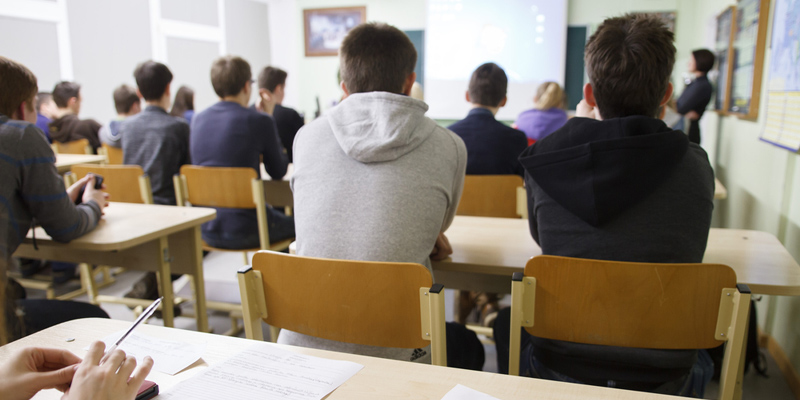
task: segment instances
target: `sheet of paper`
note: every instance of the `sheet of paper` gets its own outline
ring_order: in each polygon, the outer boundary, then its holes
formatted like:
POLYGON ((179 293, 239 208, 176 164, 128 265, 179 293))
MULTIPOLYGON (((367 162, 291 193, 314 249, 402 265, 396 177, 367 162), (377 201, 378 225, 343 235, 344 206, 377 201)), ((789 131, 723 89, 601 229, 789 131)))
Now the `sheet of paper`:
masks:
POLYGON ((441 399, 443 400, 499 400, 499 399, 459 384, 458 384, 441 399))
POLYGON ((160 398, 171 399, 215 400, 223 399, 298 400, 320 400, 362 369, 362 365, 351 362, 324 359, 290 352, 270 343, 261 342, 255 344, 244 351, 179 384, 159 395, 160 398))
MULTIPOLYGON (((198 360, 205 351, 206 343, 189 343, 156 338, 140 334, 134 331, 126 338, 118 348, 137 358, 137 363, 141 364, 145 356, 150 356, 154 361, 154 370, 172 375, 176 374, 198 360)), ((125 331, 119 331, 104 338, 103 341, 108 349, 112 345, 123 335, 125 331)))

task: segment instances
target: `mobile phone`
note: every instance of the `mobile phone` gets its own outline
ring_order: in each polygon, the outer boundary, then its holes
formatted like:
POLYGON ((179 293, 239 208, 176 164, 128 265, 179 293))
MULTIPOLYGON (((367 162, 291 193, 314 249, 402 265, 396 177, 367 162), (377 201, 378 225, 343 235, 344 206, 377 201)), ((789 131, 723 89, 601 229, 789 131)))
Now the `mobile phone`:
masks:
POLYGON ((145 380, 140 387, 135 400, 147 400, 152 398, 159 394, 159 388, 157 384, 153 381, 145 380))
MULTIPOLYGON (((97 174, 91 173, 91 174, 95 176, 95 183, 94 188, 99 191, 102 187, 103 182, 103 178, 102 176, 97 174)), ((82 203, 82 199, 85 191, 85 186, 80 189, 77 197, 75 201, 76 206, 77 205, 82 203)))

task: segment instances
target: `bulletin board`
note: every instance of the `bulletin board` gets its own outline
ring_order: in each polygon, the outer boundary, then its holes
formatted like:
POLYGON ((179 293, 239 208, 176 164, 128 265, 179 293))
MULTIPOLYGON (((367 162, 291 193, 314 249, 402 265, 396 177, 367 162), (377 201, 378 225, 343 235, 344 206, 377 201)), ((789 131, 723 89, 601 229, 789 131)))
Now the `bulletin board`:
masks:
POLYGON ((736 20, 735 33, 733 38, 732 67, 730 78, 731 87, 728 108, 729 114, 736 115, 743 119, 756 121, 758 117, 758 113, 768 24, 769 16, 770 0, 738 0, 736 8, 736 20))
POLYGON ((735 32, 736 6, 730 6, 717 17, 715 47, 715 54, 717 58, 717 82, 715 96, 715 110, 722 115, 726 114, 729 107, 730 101, 731 76, 733 65, 730 61, 730 56, 733 52, 733 39, 735 32))
POLYGON ((800 5, 800 1, 794 0, 776 0, 773 22, 770 58, 767 85, 767 111, 766 122, 760 139, 796 152, 800 147, 800 50, 800 5))

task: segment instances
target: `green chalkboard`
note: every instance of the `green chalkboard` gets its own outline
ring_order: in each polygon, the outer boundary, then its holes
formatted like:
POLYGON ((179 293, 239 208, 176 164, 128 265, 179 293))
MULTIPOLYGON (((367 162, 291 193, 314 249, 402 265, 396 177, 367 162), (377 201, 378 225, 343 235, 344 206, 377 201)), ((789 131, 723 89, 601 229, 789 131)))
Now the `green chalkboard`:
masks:
POLYGON ((415 67, 416 77, 416 81, 421 84, 424 84, 424 58, 425 54, 424 41, 424 30, 415 30, 413 31, 404 31, 411 40, 417 52, 417 62, 415 67))
POLYGON ((584 51, 587 35, 587 27, 583 26, 577 26, 573 27, 568 27, 567 32, 566 60, 565 83, 565 91, 567 95, 568 103, 568 109, 574 110, 583 97, 584 75, 584 51))

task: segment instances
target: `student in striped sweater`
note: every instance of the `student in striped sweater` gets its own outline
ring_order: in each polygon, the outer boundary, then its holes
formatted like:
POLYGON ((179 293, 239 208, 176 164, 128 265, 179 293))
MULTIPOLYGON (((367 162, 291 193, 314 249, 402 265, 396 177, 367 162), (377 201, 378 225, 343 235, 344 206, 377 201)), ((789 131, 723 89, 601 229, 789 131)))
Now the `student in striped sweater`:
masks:
MULTIPOLYGON (((94 175, 82 179, 65 191, 64 184, 55 167, 55 156, 40 129, 35 126, 36 114, 33 104, 37 91, 36 77, 24 66, 6 58, 0 57, 0 111, 0 188, 0 259, 8 261, 34 223, 41 225, 52 238, 65 243, 94 229, 101 217, 103 208, 107 205, 108 194, 94 188, 94 175), (75 205, 79 191, 84 185, 86 189, 79 205, 75 205)), ((89 317, 108 317, 103 311, 95 306, 83 303, 40 300, 23 300, 15 302, 17 309, 14 315, 21 315, 22 328, 18 334, 24 335, 70 319, 89 317)), ((13 306, 12 302, 2 299, 5 306, 13 306)), ((0 275, 5 275, 5 269, 1 269, 0 275)))

